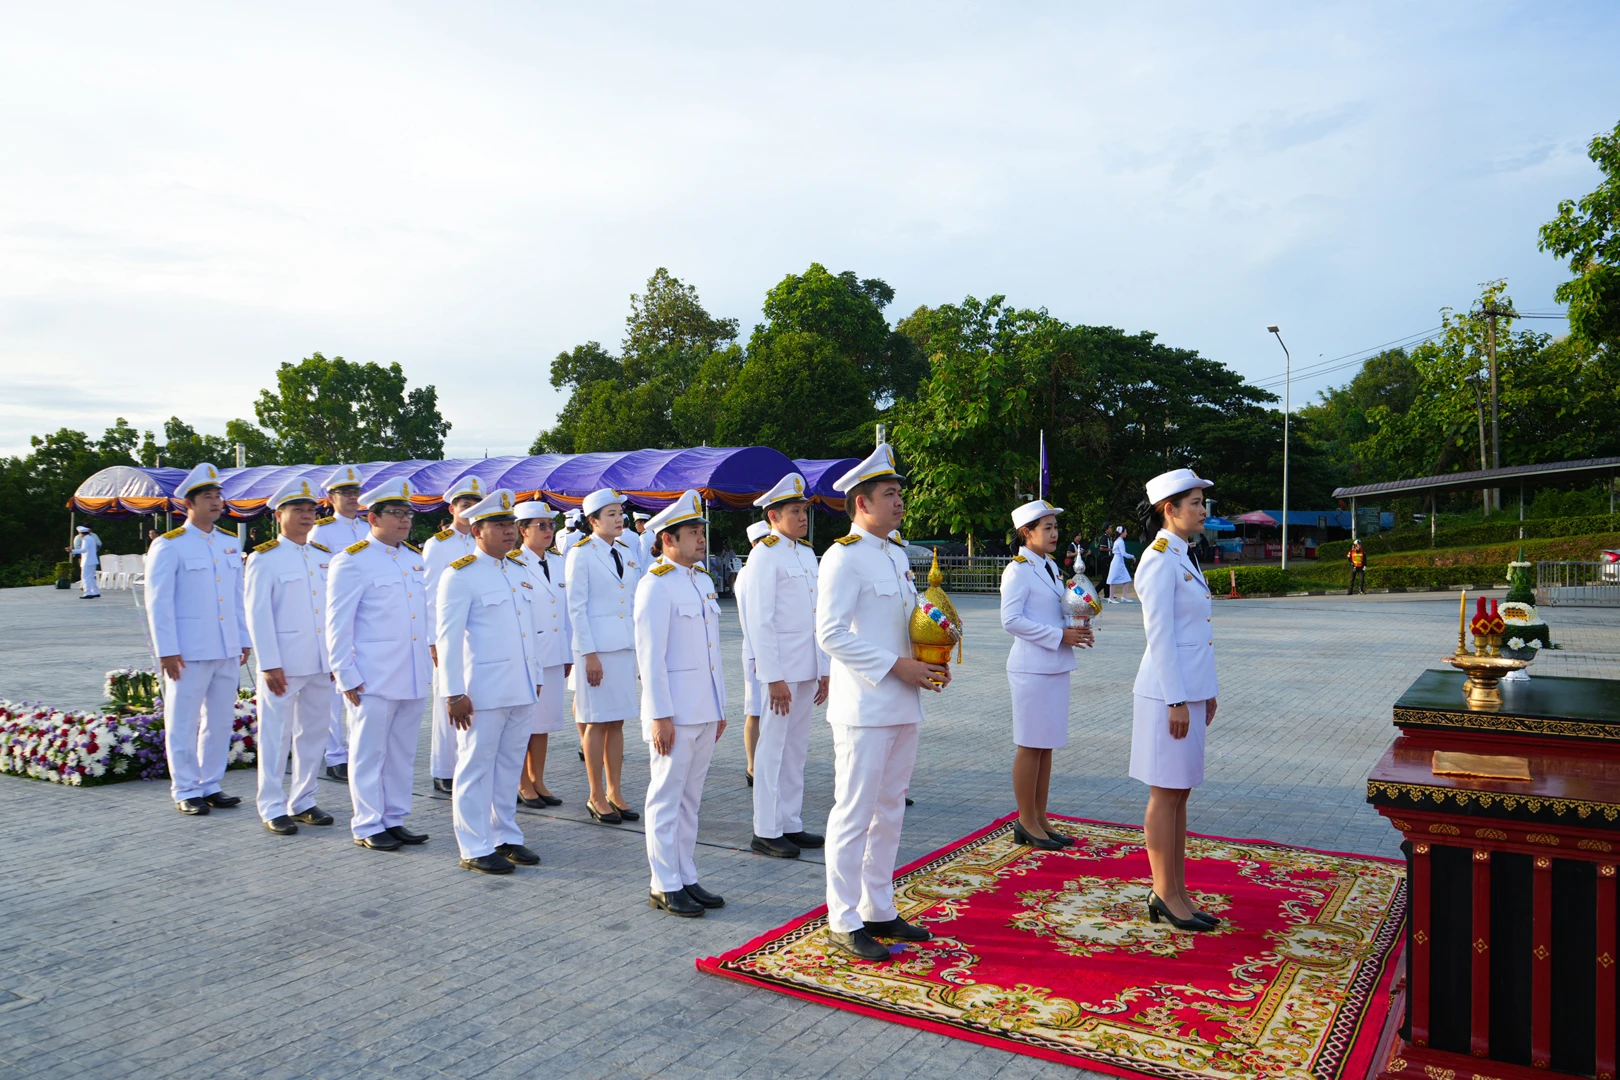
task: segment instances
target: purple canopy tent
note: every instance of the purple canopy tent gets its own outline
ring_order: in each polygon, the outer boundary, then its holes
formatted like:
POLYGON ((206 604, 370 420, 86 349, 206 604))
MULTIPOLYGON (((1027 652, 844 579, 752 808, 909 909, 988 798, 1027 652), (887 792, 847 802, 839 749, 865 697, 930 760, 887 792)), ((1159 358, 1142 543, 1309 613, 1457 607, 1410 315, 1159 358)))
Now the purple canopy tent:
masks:
POLYGON ((834 459, 802 459, 794 461, 795 468, 804 476, 811 503, 822 507, 830 513, 847 516, 845 509, 845 497, 831 486, 834 481, 860 463, 859 458, 838 458, 834 459))

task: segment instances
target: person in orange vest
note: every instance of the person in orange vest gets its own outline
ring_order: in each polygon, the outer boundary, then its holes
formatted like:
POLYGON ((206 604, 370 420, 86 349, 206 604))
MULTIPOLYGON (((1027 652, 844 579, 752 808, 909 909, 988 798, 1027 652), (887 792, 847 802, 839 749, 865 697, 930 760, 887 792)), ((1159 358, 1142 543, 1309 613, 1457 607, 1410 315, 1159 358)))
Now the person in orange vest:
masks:
POLYGON ((1353 595, 1356 591, 1357 582, 1360 581, 1362 594, 1366 594, 1366 571, 1367 557, 1360 541, 1355 539, 1347 555, 1347 559, 1350 565, 1350 581, 1347 595, 1353 595))

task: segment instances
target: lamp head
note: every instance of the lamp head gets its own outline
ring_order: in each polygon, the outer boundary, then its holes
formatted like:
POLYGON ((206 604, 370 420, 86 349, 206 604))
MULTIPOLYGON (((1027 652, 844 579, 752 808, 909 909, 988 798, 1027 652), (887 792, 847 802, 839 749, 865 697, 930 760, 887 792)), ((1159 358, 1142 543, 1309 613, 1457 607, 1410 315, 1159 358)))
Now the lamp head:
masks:
POLYGON ((1276 324, 1267 326, 1267 331, 1271 333, 1275 334, 1279 333, 1279 328, 1276 324))

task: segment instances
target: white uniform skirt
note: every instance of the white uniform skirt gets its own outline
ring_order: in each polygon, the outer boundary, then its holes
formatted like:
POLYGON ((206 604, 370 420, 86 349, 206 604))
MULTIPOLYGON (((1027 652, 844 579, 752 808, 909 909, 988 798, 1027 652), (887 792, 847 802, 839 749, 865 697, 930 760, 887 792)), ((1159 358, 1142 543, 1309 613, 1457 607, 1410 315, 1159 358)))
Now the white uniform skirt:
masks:
POLYGON ((536 703, 531 735, 540 735, 562 730, 566 723, 564 702, 566 686, 563 664, 544 668, 542 690, 536 703))
POLYGON ((1039 673, 1008 671, 1007 676, 1011 690, 1013 733, 1015 746, 1048 750, 1067 746, 1070 699, 1070 673, 1039 673))
POLYGON ((1132 743, 1129 776, 1148 785, 1172 789, 1189 789, 1203 783, 1206 734, 1206 701, 1188 702, 1189 729, 1185 739, 1173 739, 1169 730, 1169 708, 1165 701, 1134 694, 1134 705, 1132 743))
POLYGON ((636 655, 633 649, 596 653, 603 669, 603 676, 600 685, 593 687, 589 685, 583 658, 576 661, 573 674, 577 720, 581 723, 599 723, 637 719, 640 713, 636 655))
POLYGON ((1132 579, 1126 564, 1125 556, 1121 553, 1115 553, 1112 557, 1107 577, 1106 584, 1111 586, 1131 583, 1132 579))
POLYGON ((744 716, 762 716, 768 703, 768 699, 763 686, 758 679, 754 660, 748 657, 743 663, 744 697, 744 716))

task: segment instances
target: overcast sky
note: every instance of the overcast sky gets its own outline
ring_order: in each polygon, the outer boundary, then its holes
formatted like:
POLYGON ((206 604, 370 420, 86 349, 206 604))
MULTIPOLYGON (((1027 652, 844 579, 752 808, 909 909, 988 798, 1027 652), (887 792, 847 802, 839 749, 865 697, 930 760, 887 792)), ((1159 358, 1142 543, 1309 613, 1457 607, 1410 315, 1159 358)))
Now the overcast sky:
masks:
MULTIPOLYGON (((562 403, 546 378, 555 353, 592 338, 617 349, 630 296, 659 265, 697 287, 708 309, 752 327, 769 286, 814 261, 891 283, 894 319, 917 307, 998 293, 1068 320, 1153 331, 1264 381, 1282 373, 1282 354, 1264 326, 1279 322, 1299 367, 1433 328, 1440 306, 1468 307, 1484 280, 1506 276, 1520 310, 1549 311, 1564 268, 1536 250, 1537 226, 1598 181, 1585 144, 1620 121, 1620 4, 1125 5, 1039 4, 364 4, 338 4, 7 4, 0 41, 0 453, 25 452, 29 435, 68 426, 98 433, 120 415, 146 429, 174 414, 211 433, 251 408, 278 365, 313 353, 403 365, 412 385, 437 385, 452 456, 522 452, 562 403)), ((1295 381, 1295 406, 1354 371, 1295 381)))

